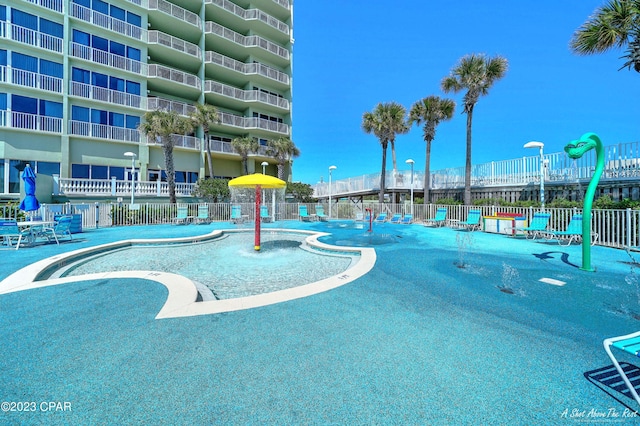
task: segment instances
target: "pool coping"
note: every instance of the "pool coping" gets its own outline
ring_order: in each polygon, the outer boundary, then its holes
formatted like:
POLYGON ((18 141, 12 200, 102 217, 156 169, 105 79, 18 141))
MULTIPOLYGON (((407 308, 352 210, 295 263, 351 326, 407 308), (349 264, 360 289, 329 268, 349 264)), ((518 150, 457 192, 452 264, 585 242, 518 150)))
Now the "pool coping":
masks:
POLYGON ((36 262, 13 273, 0 282, 0 294, 4 294, 55 285, 102 279, 136 278, 155 281, 165 286, 168 291, 167 299, 155 318, 160 319, 184 317, 213 314, 255 308, 302 298, 334 289, 353 281, 369 272, 375 264, 377 258, 375 249, 366 247, 349 247, 335 246, 320 242, 317 238, 331 234, 323 232, 274 228, 268 231, 304 234, 309 234, 305 241, 309 245, 329 252, 333 251, 358 253, 360 258, 357 262, 339 274, 315 282, 277 291, 233 299, 197 301, 199 294, 195 283, 188 278, 174 273, 142 270, 106 272, 59 278, 44 277, 51 271, 62 267, 90 253, 112 250, 137 244, 161 244, 198 243, 222 237, 226 233, 251 232, 247 230, 231 229, 216 230, 204 235, 188 237, 149 239, 137 239, 123 240, 80 249, 53 256, 36 262))

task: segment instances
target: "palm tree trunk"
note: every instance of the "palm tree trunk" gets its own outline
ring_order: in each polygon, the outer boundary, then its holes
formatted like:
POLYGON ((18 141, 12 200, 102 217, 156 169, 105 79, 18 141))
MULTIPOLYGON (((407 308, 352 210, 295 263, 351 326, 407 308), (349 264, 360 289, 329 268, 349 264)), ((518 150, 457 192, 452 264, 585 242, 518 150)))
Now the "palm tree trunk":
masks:
POLYGON ((213 172, 212 155, 210 146, 210 142, 208 139, 208 134, 209 133, 205 132, 204 137, 207 150, 209 177, 212 178, 214 177, 213 172))
MULTIPOLYGON (((395 141, 393 138, 391 141, 390 139, 391 146, 392 162, 394 178, 395 178, 396 173, 397 169, 396 157, 395 146, 395 141)), ((395 181, 394 184, 395 186, 395 181)))
POLYGON ((465 178, 464 201, 464 205, 471 205, 471 180, 472 158, 472 126, 473 104, 468 108, 467 117, 467 129, 466 152, 465 178))
POLYGON ((381 170, 380 183, 379 202, 381 205, 384 201, 385 186, 386 176, 386 162, 387 146, 386 142, 382 144, 382 166, 381 170))
POLYGON ((171 204, 176 204, 175 179, 175 172, 173 154, 173 145, 164 143, 163 145, 163 149, 165 157, 165 164, 167 177, 167 181, 169 194, 169 199, 171 204))
POLYGON ((426 141, 426 157, 424 181, 424 203, 425 205, 429 204, 430 200, 430 161, 431 145, 431 141, 426 141))

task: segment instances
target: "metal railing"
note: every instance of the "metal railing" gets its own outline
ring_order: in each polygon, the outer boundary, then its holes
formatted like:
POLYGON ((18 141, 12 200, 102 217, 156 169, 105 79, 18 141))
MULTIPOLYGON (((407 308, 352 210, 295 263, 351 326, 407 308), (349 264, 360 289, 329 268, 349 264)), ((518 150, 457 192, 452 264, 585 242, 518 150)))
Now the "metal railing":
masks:
POLYGON ((63 47, 63 39, 51 35, 3 21, 0 21, 0 38, 7 38, 14 41, 49 50, 55 52, 62 53, 63 47))
POLYGON ((146 30, 142 28, 104 14, 92 9, 80 5, 76 3, 71 3, 71 16, 104 28, 135 39, 145 41, 146 37, 146 30))

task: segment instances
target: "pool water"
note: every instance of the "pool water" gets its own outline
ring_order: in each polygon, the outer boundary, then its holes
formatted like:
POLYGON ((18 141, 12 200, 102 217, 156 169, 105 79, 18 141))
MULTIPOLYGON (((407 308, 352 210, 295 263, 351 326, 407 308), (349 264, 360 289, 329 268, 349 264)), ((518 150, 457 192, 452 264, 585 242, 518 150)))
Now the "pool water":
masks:
POLYGON ((315 282, 340 273, 349 268, 355 255, 348 255, 314 250, 306 246, 304 241, 308 234, 263 232, 260 252, 254 250, 254 233, 243 232, 226 234, 221 238, 196 244, 148 245, 136 245, 122 249, 97 255, 79 262, 68 269, 60 276, 75 276, 108 271, 147 270, 175 273, 187 277, 199 286, 203 285, 210 289, 216 299, 230 299, 272 292, 315 282))

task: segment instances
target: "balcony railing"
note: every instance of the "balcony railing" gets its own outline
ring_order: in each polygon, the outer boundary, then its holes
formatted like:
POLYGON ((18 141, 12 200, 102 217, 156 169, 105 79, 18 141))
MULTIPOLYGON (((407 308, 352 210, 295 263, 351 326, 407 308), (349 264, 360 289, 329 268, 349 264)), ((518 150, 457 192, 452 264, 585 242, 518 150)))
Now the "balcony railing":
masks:
POLYGON ((55 52, 62 53, 63 47, 63 39, 44 33, 9 23, 10 22, 0 21, 0 38, 8 39, 32 46, 38 47, 55 52))
MULTIPOLYGON (((126 196, 131 194, 131 180, 101 179, 59 178, 56 196, 62 194, 69 196, 126 196)), ((167 182, 155 181, 136 181, 134 185, 135 196, 148 196, 167 197, 169 193, 167 182)), ((176 196, 181 197, 190 196, 196 184, 184 183, 176 183, 176 196)))
POLYGON ((61 0, 25 0, 30 3, 41 6, 54 11, 62 13, 63 11, 63 1, 61 0))
POLYGON ((161 65, 156 64, 148 65, 148 77, 152 78, 155 77, 192 87, 197 89, 201 89, 201 80, 195 75, 161 65))
POLYGON ((146 40, 146 30, 126 22, 101 13, 97 11, 87 8, 76 3, 70 3, 72 7, 71 10, 71 15, 74 17, 112 31, 139 40, 146 40))
POLYGON ((71 82, 70 95, 77 96, 89 99, 105 102, 112 104, 122 105, 137 108, 145 108, 143 104, 144 98, 138 95, 123 92, 78 82, 71 82))
MULTIPOLYGON (((201 144, 201 139, 197 138, 198 137, 180 135, 172 134, 171 138, 175 147, 186 148, 191 149, 200 150, 201 144)), ((154 139, 150 139, 146 138, 148 145, 162 145, 162 141, 154 139)))
POLYGON ((36 130, 41 132, 62 133, 62 118, 60 118, 10 111, 0 111, 1 117, 0 126, 17 129, 21 129, 36 130))
POLYGON ((69 134, 77 136, 89 137, 93 138, 106 139, 111 141, 139 143, 141 139, 140 133, 137 129, 133 129, 86 122, 83 121, 69 120, 69 134))
POLYGON ((46 75, 15 68, 4 66, 0 66, 0 81, 8 83, 22 86, 35 88, 51 92, 62 93, 63 79, 46 75))
POLYGON ((258 20, 276 29, 286 35, 289 35, 290 30, 287 24, 258 9, 250 9, 246 10, 239 6, 227 0, 208 0, 204 3, 211 3, 239 17, 244 20, 258 20))
POLYGON ((290 77, 286 74, 263 64, 257 63, 244 63, 212 51, 207 51, 205 54, 205 63, 212 63, 246 75, 259 75, 281 83, 286 85, 290 85, 290 77))
POLYGON ((147 101, 148 106, 147 109, 149 111, 161 110, 170 111, 174 111, 183 116, 187 116, 196 109, 194 105, 189 104, 157 97, 149 97, 147 101))
POLYGON ((165 46, 177 51, 183 52, 199 59, 201 58, 201 49, 197 45, 159 31, 154 30, 148 32, 148 44, 157 44, 165 46))
POLYGON ((217 35, 244 47, 257 47, 276 55, 286 60, 289 60, 290 54, 288 50, 270 41, 258 36, 245 36, 220 25, 214 22, 207 21, 205 25, 205 32, 217 35))
POLYGON ((260 118, 250 117, 245 117, 223 112, 218 113, 222 124, 247 130, 250 129, 260 129, 284 135, 289 135, 289 126, 285 124, 260 118))
POLYGON ((192 25, 197 26, 197 28, 201 29, 201 21, 198 15, 174 4, 164 0, 148 0, 148 6, 149 10, 158 10, 192 25))
POLYGON ((289 109, 289 102, 287 99, 259 91, 260 90, 244 90, 210 80, 206 80, 205 83, 205 93, 214 93, 243 102, 258 102, 270 105, 287 110, 289 109))
POLYGON ((106 65, 110 67, 135 73, 143 76, 147 74, 147 64, 128 58, 80 44, 72 42, 71 45, 71 55, 78 58, 92 62, 106 65))

